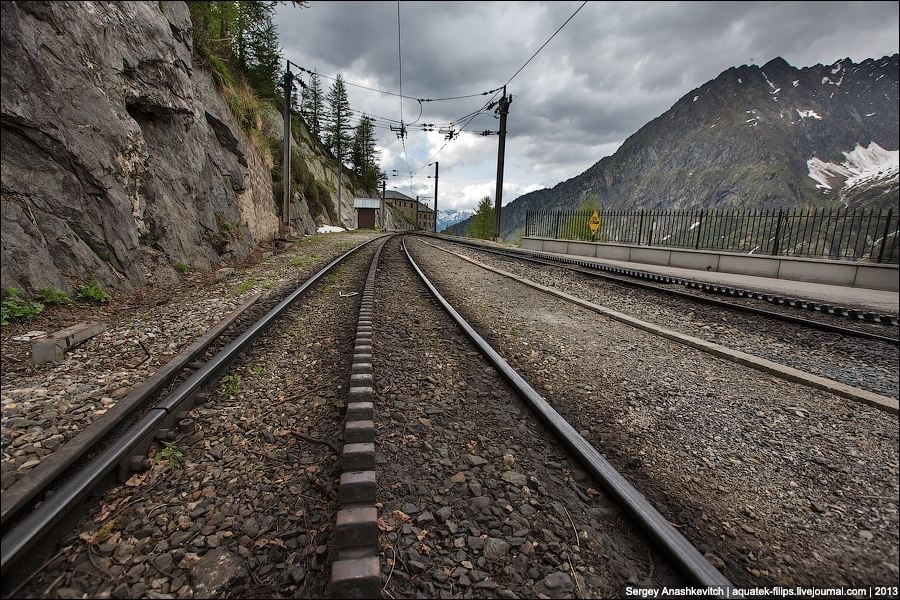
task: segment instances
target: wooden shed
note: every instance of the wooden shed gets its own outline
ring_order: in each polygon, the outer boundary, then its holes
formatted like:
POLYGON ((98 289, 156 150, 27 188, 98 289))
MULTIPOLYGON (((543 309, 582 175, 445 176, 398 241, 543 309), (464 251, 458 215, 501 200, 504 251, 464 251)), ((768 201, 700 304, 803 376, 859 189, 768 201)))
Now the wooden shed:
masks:
POLYGON ((378 198, 354 198, 354 207, 357 211, 358 215, 358 229, 375 229, 378 224, 382 200, 378 198))

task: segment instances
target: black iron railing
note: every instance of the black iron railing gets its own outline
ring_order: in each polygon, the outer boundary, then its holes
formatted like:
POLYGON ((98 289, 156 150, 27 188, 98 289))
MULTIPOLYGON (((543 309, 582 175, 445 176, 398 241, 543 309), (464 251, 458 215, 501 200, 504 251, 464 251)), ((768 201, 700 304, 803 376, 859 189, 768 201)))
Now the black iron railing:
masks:
POLYGON ((895 264, 900 263, 900 254, 898 214, 891 208, 887 210, 871 209, 746 211, 734 210, 651 210, 598 212, 599 224, 591 211, 529 211, 526 215, 525 236, 546 238, 734 252, 739 253, 802 257, 895 264))

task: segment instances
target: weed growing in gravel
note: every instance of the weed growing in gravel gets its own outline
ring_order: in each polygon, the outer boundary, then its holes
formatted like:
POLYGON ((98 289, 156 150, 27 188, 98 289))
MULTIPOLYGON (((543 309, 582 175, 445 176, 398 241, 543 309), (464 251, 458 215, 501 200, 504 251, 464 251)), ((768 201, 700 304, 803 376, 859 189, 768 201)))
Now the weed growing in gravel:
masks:
POLYGON ((250 366, 250 371, 255 374, 265 374, 266 370, 264 366, 259 364, 258 364, 250 366))
POLYGON ((234 287, 234 294, 238 295, 250 289, 258 283, 255 277, 251 277, 250 279, 234 287))
POLYGON ((306 325, 307 319, 303 317, 297 317, 294 321, 293 325, 288 329, 288 336, 294 337, 298 332, 305 337, 308 333, 306 325))
POLYGON ((8 296, 0 302, 0 325, 8 325, 11 319, 21 322, 36 316, 41 313, 44 307, 42 303, 32 300, 19 297, 20 289, 13 287, 6 288, 8 296))
POLYGON ((177 459, 183 456, 183 453, 174 448, 176 441, 162 441, 164 449, 156 454, 154 458, 155 462, 164 462, 171 467, 178 467, 180 464, 177 459))
POLYGON ((219 390, 218 395, 223 398, 240 392, 242 389, 241 375, 237 374, 230 374, 232 375, 227 375, 222 378, 223 388, 219 390))
POLYGON ((326 294, 330 292, 333 285, 337 284, 339 282, 340 268, 338 268, 338 272, 331 274, 324 278, 324 284, 321 289, 322 292, 326 294))
POLYGON ((176 271, 183 273, 188 271, 188 266, 185 264, 181 262, 177 262, 172 266, 174 267, 176 271))
POLYGON ((306 256, 300 256, 294 259, 292 262, 293 265, 299 268, 311 267, 314 264, 315 260, 319 258, 317 254, 312 253, 306 256))
POLYGON ((103 303, 108 302, 111 297, 108 293, 101 289, 94 278, 90 277, 86 283, 76 288, 76 301, 84 301, 92 303, 103 303))

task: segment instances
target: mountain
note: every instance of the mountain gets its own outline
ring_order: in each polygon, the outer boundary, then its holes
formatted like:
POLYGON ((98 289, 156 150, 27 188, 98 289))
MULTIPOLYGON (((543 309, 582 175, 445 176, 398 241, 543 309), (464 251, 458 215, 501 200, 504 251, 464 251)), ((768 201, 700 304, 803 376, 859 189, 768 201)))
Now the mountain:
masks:
POLYGON ((527 211, 576 209, 591 195, 606 209, 769 209, 803 207, 884 207, 897 204, 898 176, 897 168, 900 92, 897 54, 879 59, 868 59, 856 65, 848 58, 832 64, 796 69, 778 56, 761 67, 755 65, 730 68, 702 86, 686 94, 668 110, 627 139, 614 155, 603 158, 583 173, 553 187, 525 194, 502 208, 501 235, 510 241, 521 235, 527 211))
POLYGON ((445 229, 469 218, 474 214, 470 211, 468 211, 452 209, 453 210, 438 210, 436 231, 441 232, 445 230, 445 229))

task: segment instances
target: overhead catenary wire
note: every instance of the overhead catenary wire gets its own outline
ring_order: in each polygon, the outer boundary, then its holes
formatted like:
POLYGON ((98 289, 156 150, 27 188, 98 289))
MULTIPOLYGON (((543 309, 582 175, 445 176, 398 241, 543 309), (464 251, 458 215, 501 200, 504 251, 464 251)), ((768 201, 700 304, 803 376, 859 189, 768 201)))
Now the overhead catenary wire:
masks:
MULTIPOLYGON (((437 151, 418 170, 408 169, 408 171, 417 173, 434 160, 456 135, 465 131, 467 126, 478 116, 486 113, 496 106, 496 93, 502 90, 520 74, 549 43, 587 4, 585 0, 569 17, 502 86, 480 93, 433 99, 407 96, 403 95, 402 78, 402 45, 400 11, 400 4, 398 0, 397 5, 398 53, 398 76, 399 94, 348 82, 344 84, 400 98, 400 121, 389 118, 351 110, 351 114, 363 114, 373 119, 373 128, 386 129, 380 122, 389 123, 386 128, 397 134, 403 149, 403 154, 409 168, 409 158, 405 142, 406 132, 423 116, 423 103, 430 102, 455 100, 494 94, 493 98, 481 108, 449 122, 447 128, 453 133, 437 151), (403 99, 415 100, 419 103, 420 113, 416 120, 410 124, 403 123, 403 99), (391 123, 399 124, 397 130, 391 123)), ((442 126, 431 123, 423 123, 416 128, 423 131, 431 131, 442 126)), ((483 131, 479 135, 486 135, 497 132, 483 131)), ((304 68, 297 66, 303 71, 313 73, 304 68)), ((327 76, 318 75, 327 79, 335 79, 327 76)))
POLYGON ((398 82, 401 101, 400 102, 400 120, 402 125, 403 119, 403 111, 402 100, 403 96, 402 91, 402 52, 401 35, 400 12, 400 0, 397 0, 397 17, 398 39, 398 82))
POLYGON ((504 84, 504 87, 510 83, 543 49, 562 29, 567 24, 571 21, 580 10, 587 4, 587 0, 585 0, 579 7, 557 30, 526 62, 511 78, 504 84))

